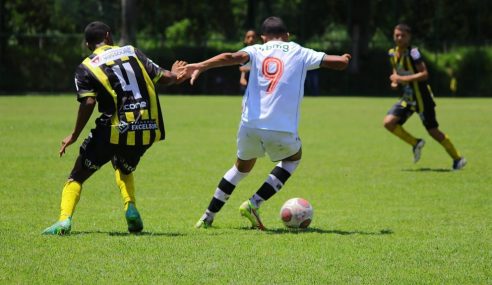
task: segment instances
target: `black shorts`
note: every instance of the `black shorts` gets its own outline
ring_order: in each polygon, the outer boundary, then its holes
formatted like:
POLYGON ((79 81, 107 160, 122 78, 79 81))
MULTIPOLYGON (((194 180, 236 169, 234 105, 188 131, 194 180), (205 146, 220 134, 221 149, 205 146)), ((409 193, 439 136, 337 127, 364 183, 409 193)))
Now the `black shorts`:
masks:
POLYGON ((110 161, 112 162, 114 168, 122 171, 123 173, 128 174, 135 170, 141 158, 150 145, 140 146, 130 146, 110 144, 107 138, 106 131, 102 128, 91 129, 89 136, 85 139, 80 148, 79 159, 80 163, 75 165, 70 177, 77 181, 78 173, 76 173, 83 169, 90 172, 95 172, 105 164, 110 161))
MULTIPOLYGON (((401 100, 394 104, 387 114, 390 115, 396 116, 400 118, 397 124, 403 125, 414 112, 415 112, 410 105, 406 104, 406 101, 401 100)), ((439 127, 439 125, 436 119, 435 106, 426 106, 423 113, 418 113, 423 125, 427 130, 439 127)))

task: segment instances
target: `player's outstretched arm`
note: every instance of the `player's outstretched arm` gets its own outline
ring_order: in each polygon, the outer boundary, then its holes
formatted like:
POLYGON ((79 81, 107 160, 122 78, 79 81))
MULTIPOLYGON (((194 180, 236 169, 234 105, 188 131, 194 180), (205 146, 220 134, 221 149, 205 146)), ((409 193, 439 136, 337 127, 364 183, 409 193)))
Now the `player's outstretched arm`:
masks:
POLYGON ((201 62, 187 65, 179 69, 180 73, 178 77, 179 80, 184 77, 186 79, 191 77, 190 83, 192 86, 197 78, 198 78, 201 73, 209 69, 246 63, 249 59, 249 55, 243 51, 232 53, 223 53, 201 62))
POLYGON ((73 132, 62 140, 61 147, 59 151, 60 158, 64 154, 67 147, 75 142, 84 128, 91 116, 93 111, 96 104, 96 99, 93 97, 85 97, 80 103, 79 109, 77 117, 75 126, 73 132))
POLYGON ((343 54, 342 56, 326 55, 324 56, 320 66, 324 68, 327 68, 337 70, 342 70, 346 69, 349 63, 351 58, 351 54, 343 54))

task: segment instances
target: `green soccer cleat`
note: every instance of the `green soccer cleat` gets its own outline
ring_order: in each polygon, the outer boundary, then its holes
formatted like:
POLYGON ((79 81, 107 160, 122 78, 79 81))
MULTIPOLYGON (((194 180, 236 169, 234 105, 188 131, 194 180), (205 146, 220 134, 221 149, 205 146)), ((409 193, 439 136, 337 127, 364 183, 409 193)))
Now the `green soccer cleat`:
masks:
POLYGON ((44 235, 61 235, 59 236, 65 235, 69 235, 71 231, 71 222, 72 218, 70 217, 62 221, 59 221, 47 228, 41 233, 44 235))
POLYGON ((134 203, 129 203, 126 211, 125 216, 128 226, 128 231, 131 233, 140 233, 143 229, 143 223, 139 213, 137 209, 136 208, 134 203))
POLYGON ((266 229, 261 221, 259 214, 259 209, 253 206, 249 200, 246 200, 239 208, 239 209, 241 216, 246 217, 251 223, 253 228, 261 230, 265 230, 266 229))
POLYGON ((202 228, 206 229, 212 227, 212 224, 213 220, 201 219, 195 224, 195 228, 202 228))

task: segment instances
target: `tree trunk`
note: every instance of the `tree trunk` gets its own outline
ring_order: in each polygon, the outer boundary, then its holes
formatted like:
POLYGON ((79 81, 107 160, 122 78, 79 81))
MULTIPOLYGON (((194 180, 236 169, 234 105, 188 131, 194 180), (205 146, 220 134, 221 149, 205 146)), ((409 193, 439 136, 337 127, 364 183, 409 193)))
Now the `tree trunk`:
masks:
POLYGON ((371 12, 371 0, 351 0, 349 4, 349 34, 352 40, 351 46, 352 59, 349 68, 349 72, 353 74, 359 73, 360 69, 360 57, 367 55, 369 47, 369 42, 372 36, 370 24, 371 12))
POLYGON ((4 66, 4 55, 6 51, 6 46, 7 38, 5 26, 5 7, 4 0, 0 0, 0 65, 4 66))
POLYGON ((121 0, 121 15, 122 19, 121 32, 121 36, 119 44, 122 45, 126 45, 130 44, 132 45, 136 45, 136 0, 121 0))

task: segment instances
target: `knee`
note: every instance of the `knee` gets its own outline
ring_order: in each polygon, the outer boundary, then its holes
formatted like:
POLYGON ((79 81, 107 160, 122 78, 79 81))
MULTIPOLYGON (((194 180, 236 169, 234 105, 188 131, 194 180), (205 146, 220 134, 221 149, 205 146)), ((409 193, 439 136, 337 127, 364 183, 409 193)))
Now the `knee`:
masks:
POLYGON ((396 127, 396 123, 393 119, 386 117, 385 117, 383 121, 383 125, 385 129, 386 128, 389 131, 393 131, 396 127))

